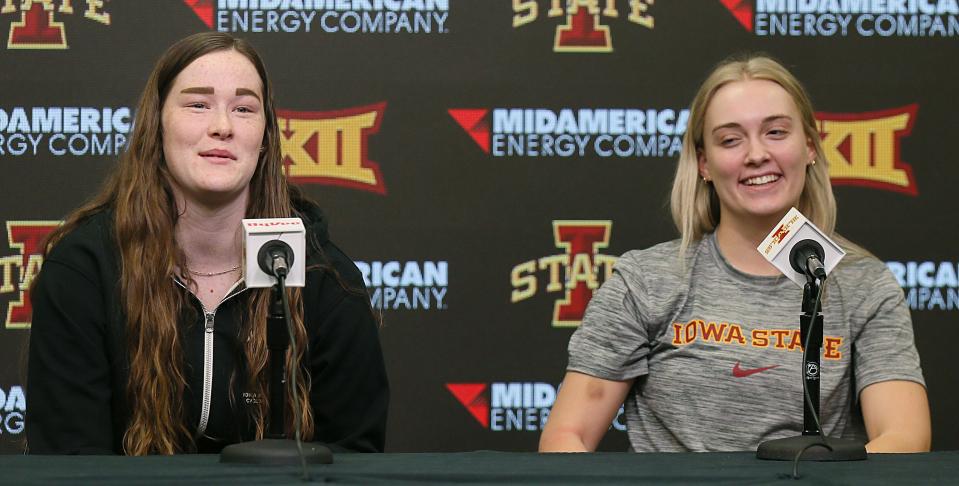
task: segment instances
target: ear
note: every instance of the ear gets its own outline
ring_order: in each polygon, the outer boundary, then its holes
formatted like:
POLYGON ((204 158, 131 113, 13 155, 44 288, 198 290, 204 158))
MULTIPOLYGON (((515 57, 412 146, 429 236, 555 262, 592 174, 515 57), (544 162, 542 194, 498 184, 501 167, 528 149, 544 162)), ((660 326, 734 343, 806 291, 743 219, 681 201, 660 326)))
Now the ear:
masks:
POLYGON ((700 177, 708 180, 712 179, 709 173, 708 167, 706 163, 706 158, 703 150, 697 150, 698 172, 700 177))
POLYGON ((815 145, 812 139, 807 137, 807 163, 810 163, 817 158, 817 154, 816 150, 815 145))

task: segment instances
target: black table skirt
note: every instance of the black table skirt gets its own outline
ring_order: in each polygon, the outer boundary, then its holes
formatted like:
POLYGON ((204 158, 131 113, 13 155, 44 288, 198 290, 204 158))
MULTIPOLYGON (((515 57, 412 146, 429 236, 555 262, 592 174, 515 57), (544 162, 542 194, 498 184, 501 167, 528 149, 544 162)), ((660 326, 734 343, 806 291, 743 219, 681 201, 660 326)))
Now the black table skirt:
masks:
MULTIPOLYGON (((310 471, 313 481, 352 484, 394 483, 545 484, 755 484, 797 484, 790 479, 792 463, 758 460, 753 453, 723 453, 641 454, 629 453, 547 454, 480 451, 464 453, 373 454, 337 454, 332 465, 312 465, 310 471)), ((221 464, 217 455, 181 455, 164 457, 70 456, 0 456, 0 483, 17 485, 62 483, 75 484, 302 484, 299 468, 284 466, 256 466, 221 464)), ((865 461, 841 463, 805 462, 800 464, 801 483, 821 485, 842 484, 959 484, 959 450, 919 454, 873 454, 865 461)))

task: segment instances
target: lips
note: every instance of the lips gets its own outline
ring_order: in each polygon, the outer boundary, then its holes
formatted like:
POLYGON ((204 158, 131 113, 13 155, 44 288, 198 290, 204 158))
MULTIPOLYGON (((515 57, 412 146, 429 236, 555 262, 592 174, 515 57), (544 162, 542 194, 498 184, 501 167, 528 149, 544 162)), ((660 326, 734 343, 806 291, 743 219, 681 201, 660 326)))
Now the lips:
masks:
POLYGON ((199 155, 205 158, 211 159, 232 160, 236 160, 236 156, 227 150, 217 149, 211 149, 213 150, 202 151, 199 155))

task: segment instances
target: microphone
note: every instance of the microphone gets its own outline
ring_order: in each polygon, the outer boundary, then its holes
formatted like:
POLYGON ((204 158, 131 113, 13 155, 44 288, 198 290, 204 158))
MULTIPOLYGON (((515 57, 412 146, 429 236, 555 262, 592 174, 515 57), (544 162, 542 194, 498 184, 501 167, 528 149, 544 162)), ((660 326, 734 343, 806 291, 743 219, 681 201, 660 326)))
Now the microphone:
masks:
POLYGON ((824 280, 845 255, 844 250, 827 236, 795 208, 791 208, 760 245, 756 248, 764 257, 784 274, 802 288, 808 280, 824 280))
POLYGON ((281 240, 278 239, 269 241, 259 249, 257 260, 261 269, 269 275, 279 278, 286 278, 288 274, 290 265, 294 260, 294 254, 292 249, 289 244, 281 240))
MULTIPOLYGON (((302 464, 304 479, 309 480, 307 463, 333 463, 332 453, 328 447, 315 443, 303 446, 300 436, 300 415, 294 412, 294 440, 287 439, 283 424, 287 424, 286 389, 289 383, 295 383, 300 363, 295 363, 286 371, 286 355, 289 348, 293 357, 298 356, 287 287, 305 287, 305 227, 299 218, 242 219, 244 238, 244 276, 246 288, 272 287, 266 326, 266 341, 269 359, 269 394, 267 399, 270 406, 268 426, 264 439, 227 445, 221 453, 220 461, 227 463, 266 464, 302 464), (286 377, 289 370, 289 382, 286 377)), ((289 392, 295 408, 301 403, 296 387, 292 385, 289 392)))
POLYGON ((271 287, 278 282, 279 278, 285 278, 285 287, 304 287, 306 254, 305 247, 305 227, 299 218, 266 218, 262 219, 242 219, 244 238, 244 250, 243 277, 247 288, 258 288, 271 287))
POLYGON ((798 272, 805 274, 808 278, 818 278, 823 281, 827 276, 823 262, 825 258, 825 253, 822 245, 812 239, 805 239, 795 244, 790 250, 789 259, 792 268, 798 272))

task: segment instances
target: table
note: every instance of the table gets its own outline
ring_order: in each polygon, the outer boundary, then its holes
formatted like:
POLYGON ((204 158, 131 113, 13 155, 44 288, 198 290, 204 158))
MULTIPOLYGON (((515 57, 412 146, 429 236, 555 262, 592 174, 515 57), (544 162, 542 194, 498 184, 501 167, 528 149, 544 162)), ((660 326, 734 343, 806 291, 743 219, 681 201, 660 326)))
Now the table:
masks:
MULTIPOLYGON (((817 484, 959 484, 959 450, 917 454, 870 455, 867 461, 841 463, 803 462, 800 467, 801 481, 790 481, 791 463, 759 460, 751 453, 643 453, 546 454, 479 451, 462 453, 337 454, 332 465, 314 465, 310 468, 313 481, 352 484, 443 483, 498 484, 705 484, 817 484)), ((183 485, 194 484, 301 484, 299 468, 286 466, 258 466, 221 464, 217 455, 197 455, 130 457, 106 456, 7 456, 0 456, 0 484, 135 484, 150 483, 183 485)))

